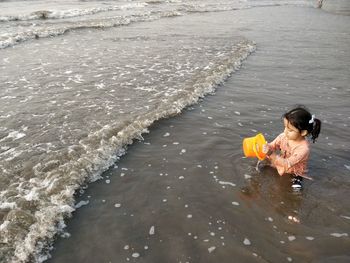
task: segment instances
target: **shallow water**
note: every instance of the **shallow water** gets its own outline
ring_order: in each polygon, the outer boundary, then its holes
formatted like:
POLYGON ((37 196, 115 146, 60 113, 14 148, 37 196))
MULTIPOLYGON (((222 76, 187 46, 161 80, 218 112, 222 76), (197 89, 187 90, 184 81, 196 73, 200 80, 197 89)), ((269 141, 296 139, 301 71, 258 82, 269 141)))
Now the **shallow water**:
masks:
MULTIPOLYGON (((328 14, 316 9, 274 7, 214 14, 196 15, 191 18, 197 22, 214 21, 218 29, 223 21, 232 20, 233 28, 238 30, 244 36, 257 42, 257 51, 245 61, 241 70, 233 74, 216 92, 180 115, 153 125, 144 140, 129 147, 128 152, 112 169, 103 174, 103 180, 93 183, 77 201, 88 201, 86 205, 76 211, 66 227, 70 238, 57 240, 50 262, 231 262, 233 257, 240 262, 348 262, 350 258, 348 248, 350 244, 349 233, 350 208, 346 198, 349 193, 349 144, 347 138, 350 119, 348 102, 349 92, 349 34, 347 26, 349 18, 328 14), (314 180, 304 182, 304 190, 300 193, 291 192, 290 178, 278 176, 274 170, 262 167, 258 173, 255 169, 256 160, 242 158, 241 139, 262 131, 268 140, 272 140, 282 129, 281 115, 287 109, 297 103, 306 104, 323 122, 322 134, 312 149, 309 174, 314 180)), ((186 22, 188 18, 175 18, 186 22)))
MULTIPOLYGON (((51 261, 123 262, 130 260, 150 262, 210 262, 214 261, 227 262, 236 256, 241 262, 264 261, 348 261, 350 209, 345 201, 349 191, 349 144, 347 140, 349 120, 349 17, 339 16, 309 7, 266 7, 245 9, 256 2, 250 0, 243 10, 233 10, 237 3, 200 3, 180 3, 145 5, 146 13, 135 15, 136 9, 120 12, 126 17, 116 18, 118 10, 107 13, 126 25, 115 28, 104 12, 95 12, 92 20, 69 11, 63 20, 48 19, 41 21, 44 29, 50 24, 61 29, 68 25, 70 29, 63 35, 30 41, 31 37, 8 48, 0 50, 1 84, 1 166, 3 174, 0 179, 1 199, 1 258, 5 263, 15 254, 13 261, 44 261, 49 247, 46 242, 58 231, 67 239, 56 239, 51 261), (262 131, 270 141, 281 131, 280 115, 288 108, 297 103, 305 103, 324 124, 320 139, 313 147, 309 173, 316 180, 305 182, 305 190, 299 196, 291 192, 289 178, 279 178, 273 170, 255 171, 256 160, 242 159, 241 144, 242 138, 262 131), (215 93, 179 116, 152 124, 149 136, 146 129, 156 120, 177 114, 187 105, 194 103, 205 94, 212 91, 236 69, 255 47, 255 40, 258 50, 244 62, 243 69, 234 73, 215 93), (95 180, 112 165, 111 169, 102 175, 103 179, 91 184, 84 194, 75 200, 74 192, 88 179, 95 180), (127 154, 114 164, 124 152, 123 146, 142 136, 146 139, 130 146, 127 154), (62 219, 81 206, 74 214, 65 231, 62 219), (100 17, 104 19, 103 30, 93 28, 100 17), (81 21, 90 23, 87 29, 79 29, 81 21), (202 11, 232 10, 218 14, 202 11), (301 221, 297 224, 288 216, 294 216, 301 221), (133 20, 124 20, 133 13, 133 20), (185 15, 173 11, 185 10, 185 15)), ((14 21, 9 23, 29 23, 26 17, 24 22, 14 21)), ((255 5, 272 5, 262 1, 255 5)), ((298 5, 306 1, 295 1, 298 5)))

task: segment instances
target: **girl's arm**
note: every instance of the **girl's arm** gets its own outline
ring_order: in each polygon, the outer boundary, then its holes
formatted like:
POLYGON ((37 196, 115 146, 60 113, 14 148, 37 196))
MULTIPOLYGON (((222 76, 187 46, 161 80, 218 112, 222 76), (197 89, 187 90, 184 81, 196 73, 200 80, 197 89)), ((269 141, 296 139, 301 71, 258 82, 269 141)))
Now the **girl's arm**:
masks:
POLYGON ((268 154, 269 156, 271 151, 271 153, 279 149, 280 147, 281 141, 283 134, 282 132, 281 134, 276 137, 271 143, 267 143, 266 148, 265 150, 264 148, 264 152, 268 154))
POLYGON ((280 156, 275 153, 273 153, 268 157, 270 160, 273 166, 275 166, 278 172, 281 176, 286 173, 289 169, 302 161, 306 160, 308 158, 309 154, 309 148, 307 147, 301 147, 296 150, 298 151, 294 151, 289 158, 284 158, 280 156))

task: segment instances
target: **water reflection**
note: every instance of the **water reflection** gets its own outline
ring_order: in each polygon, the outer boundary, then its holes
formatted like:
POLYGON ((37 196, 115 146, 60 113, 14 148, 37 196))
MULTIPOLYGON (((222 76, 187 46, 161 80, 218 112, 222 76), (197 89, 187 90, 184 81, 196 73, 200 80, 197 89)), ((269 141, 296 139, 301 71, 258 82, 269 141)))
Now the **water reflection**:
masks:
POLYGON ((248 203, 258 203, 262 202, 266 203, 275 210, 278 214, 287 219, 292 223, 300 223, 300 213, 304 195, 303 191, 294 192, 291 186, 291 182, 292 176, 279 176, 276 170, 265 163, 260 163, 258 171, 253 170, 251 178, 246 180, 247 184, 241 188, 240 194, 240 198, 248 203))

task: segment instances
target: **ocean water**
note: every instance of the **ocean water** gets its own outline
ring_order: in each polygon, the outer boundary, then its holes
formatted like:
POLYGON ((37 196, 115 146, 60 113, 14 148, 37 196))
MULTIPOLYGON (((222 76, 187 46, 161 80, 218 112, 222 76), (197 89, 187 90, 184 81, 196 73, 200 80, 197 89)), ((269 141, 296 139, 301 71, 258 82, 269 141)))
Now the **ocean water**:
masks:
POLYGON ((346 201, 349 191, 349 144, 347 140, 349 120, 349 17, 343 15, 346 7, 328 5, 325 13, 312 1, 166 1, 0 1, 0 104, 0 262, 43 262, 52 255, 51 262, 124 262, 128 261, 159 262, 229 262, 234 255, 242 262, 283 260, 322 260, 348 260, 350 210, 346 201), (271 170, 259 172, 269 175, 261 178, 252 160, 241 159, 241 138, 262 129, 270 140, 280 132, 279 119, 288 106, 299 103, 309 104, 324 123, 323 136, 315 147, 311 173, 317 180, 305 183, 310 190, 296 196, 288 190, 287 179, 280 180, 271 170), (248 215, 252 223, 245 225, 248 215), (230 208, 220 205, 229 202, 230 208), (266 244, 265 236, 271 236, 266 244))

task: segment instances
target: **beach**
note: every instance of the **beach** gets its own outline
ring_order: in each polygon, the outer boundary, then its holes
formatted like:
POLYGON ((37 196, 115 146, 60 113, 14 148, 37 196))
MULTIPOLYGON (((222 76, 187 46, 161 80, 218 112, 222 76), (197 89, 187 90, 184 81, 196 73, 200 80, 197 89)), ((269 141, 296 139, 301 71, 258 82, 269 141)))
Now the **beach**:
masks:
MULTIPOLYGON (((55 36, 30 39, 0 50, 3 88, 1 95, 1 196, 1 262, 233 262, 349 262, 349 244, 350 206, 346 200, 350 190, 349 131, 349 16, 318 8, 310 1, 286 1, 277 5, 252 1, 245 3, 197 3, 189 8, 174 2, 170 4, 154 3, 157 12, 146 10, 148 15, 134 13, 140 8, 150 9, 150 5, 134 4, 130 9, 113 7, 108 12, 132 12, 132 19, 118 18, 124 25, 73 29, 55 36), (296 104, 305 104, 323 123, 321 135, 312 148, 308 174, 314 179, 304 181, 304 188, 299 194, 292 191, 289 176, 280 177, 275 170, 266 167, 256 170, 257 159, 243 158, 242 139, 262 132, 268 141, 272 141, 283 129, 282 114, 296 104)), ((105 14, 101 11, 94 13, 106 21, 105 14)), ((54 27, 63 26, 53 21, 54 27)))

